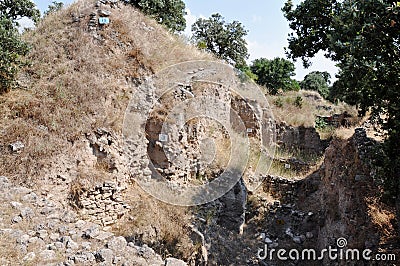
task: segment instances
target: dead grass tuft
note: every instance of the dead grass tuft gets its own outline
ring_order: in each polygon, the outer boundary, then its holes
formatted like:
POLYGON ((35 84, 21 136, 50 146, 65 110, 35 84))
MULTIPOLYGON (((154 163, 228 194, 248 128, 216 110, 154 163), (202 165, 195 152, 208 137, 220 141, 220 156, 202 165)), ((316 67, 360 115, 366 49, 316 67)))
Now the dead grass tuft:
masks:
POLYGON ((77 209, 81 208, 82 207, 80 201, 81 196, 85 191, 86 190, 83 184, 79 178, 76 178, 71 182, 69 190, 69 197, 70 205, 77 209))
POLYGON ((339 127, 341 128, 336 129, 333 135, 334 137, 345 140, 350 138, 350 137, 354 135, 355 129, 355 127, 351 127, 347 128, 343 127, 339 127))
POLYGON ((394 231, 393 223, 391 222, 395 219, 395 215, 393 211, 391 211, 385 206, 376 198, 367 198, 366 200, 368 208, 368 214, 373 222, 385 236, 389 236, 393 235, 394 231))

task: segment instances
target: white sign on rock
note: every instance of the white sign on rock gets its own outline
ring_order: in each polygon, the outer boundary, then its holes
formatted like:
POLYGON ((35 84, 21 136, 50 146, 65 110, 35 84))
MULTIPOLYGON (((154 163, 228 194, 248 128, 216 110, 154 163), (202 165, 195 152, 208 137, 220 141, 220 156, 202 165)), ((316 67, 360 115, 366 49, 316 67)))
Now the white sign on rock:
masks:
POLYGON ((109 18, 105 17, 100 17, 99 20, 99 24, 104 25, 105 24, 109 24, 109 18))
POLYGON ((167 142, 168 140, 168 135, 164 134, 159 134, 159 141, 163 142, 167 142))

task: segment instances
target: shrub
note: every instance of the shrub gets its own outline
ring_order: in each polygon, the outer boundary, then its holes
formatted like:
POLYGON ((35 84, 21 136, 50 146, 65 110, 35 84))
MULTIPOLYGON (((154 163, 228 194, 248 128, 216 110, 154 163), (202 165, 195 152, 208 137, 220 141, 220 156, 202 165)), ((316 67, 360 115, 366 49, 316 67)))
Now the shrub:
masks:
POLYGON ((328 125, 325 120, 321 117, 316 117, 315 122, 315 128, 318 129, 323 129, 327 127, 328 125))
POLYGON ((303 100, 301 96, 297 96, 294 102, 294 105, 299 108, 302 108, 303 104, 303 100))
POLYGON ((0 40, 1 38, 0 47, 0 93, 8 92, 7 91, 16 85, 16 78, 19 68, 27 64, 21 57, 28 53, 29 49, 28 45, 20 39, 20 35, 17 30, 14 26, 11 20, 4 18, 0 18, 0 40))
POLYGON ((279 98, 275 100, 274 103, 277 107, 282 108, 283 106, 283 102, 281 98, 279 98))

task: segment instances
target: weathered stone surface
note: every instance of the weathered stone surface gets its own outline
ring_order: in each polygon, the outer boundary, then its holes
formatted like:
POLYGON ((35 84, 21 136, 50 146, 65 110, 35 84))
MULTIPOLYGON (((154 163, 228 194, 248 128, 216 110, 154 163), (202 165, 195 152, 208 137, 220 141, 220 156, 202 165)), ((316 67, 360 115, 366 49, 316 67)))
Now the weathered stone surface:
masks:
POLYGON ((95 263, 96 259, 95 255, 91 252, 87 252, 83 251, 84 252, 78 252, 78 253, 68 257, 68 260, 70 260, 74 262, 74 263, 86 265, 95 263))
POLYGON ((69 240, 66 245, 66 249, 67 248, 74 250, 78 249, 79 248, 79 244, 73 241, 74 240, 69 240))
POLYGON ((183 261, 178 259, 172 258, 167 258, 165 261, 165 266, 187 266, 187 264, 183 261))
POLYGON ((17 238, 16 242, 20 244, 27 244, 30 237, 28 234, 25 234, 21 236, 22 237, 17 238))
POLYGON ((114 256, 113 251, 111 249, 103 248, 99 250, 98 250, 95 255, 96 259, 100 262, 112 263, 114 256))
POLYGON ((320 139, 320 137, 318 133, 314 127, 306 127, 302 126, 296 127, 288 126, 283 123, 277 126, 276 137, 277 143, 285 148, 292 149, 299 149, 308 152, 320 154, 325 150, 329 143, 326 142, 320 139))
POLYGON ((110 232, 106 232, 102 231, 94 238, 101 241, 103 241, 113 236, 114 234, 110 232))
POLYGON ((11 203, 10 201, 10 205, 15 209, 19 209, 24 205, 22 203, 14 201, 12 201, 11 203))
POLYGON ((221 209, 218 215, 218 224, 229 230, 234 231, 238 233, 242 232, 245 219, 245 215, 247 196, 247 190, 243 181, 241 178, 237 184, 234 187, 218 200, 223 204, 221 209))
POLYGON ((121 236, 117 237, 114 237, 108 241, 107 246, 107 247, 115 252, 119 252, 123 251, 126 247, 127 246, 127 242, 125 238, 121 236))
POLYGON ((48 261, 56 259, 56 252, 52 250, 45 250, 41 252, 40 251, 39 255, 43 261, 48 261))
POLYGON ((25 146, 24 145, 21 141, 17 141, 15 142, 10 144, 9 146, 12 152, 18 152, 22 150, 25 146))
POLYGON ((94 238, 98 236, 100 232, 99 227, 96 225, 94 225, 84 231, 83 236, 83 237, 88 238, 94 238))
POLYGON ((34 214, 35 215, 33 210, 29 207, 23 207, 25 208, 21 208, 20 216, 24 219, 29 219, 33 218, 34 214))
POLYGON ((30 252, 28 253, 24 256, 22 260, 24 260, 22 261, 28 263, 32 261, 36 258, 36 256, 35 252, 30 252))
POLYGON ((100 10, 99 13, 100 17, 101 16, 107 17, 111 15, 111 12, 107 10, 100 10))
POLYGON ((21 216, 17 215, 19 216, 15 216, 11 219, 12 223, 18 223, 22 221, 22 220, 21 216))
POLYGON ((9 184, 9 180, 8 178, 4 176, 0 176, 0 189, 4 189, 8 187, 9 187, 10 183, 9 184))

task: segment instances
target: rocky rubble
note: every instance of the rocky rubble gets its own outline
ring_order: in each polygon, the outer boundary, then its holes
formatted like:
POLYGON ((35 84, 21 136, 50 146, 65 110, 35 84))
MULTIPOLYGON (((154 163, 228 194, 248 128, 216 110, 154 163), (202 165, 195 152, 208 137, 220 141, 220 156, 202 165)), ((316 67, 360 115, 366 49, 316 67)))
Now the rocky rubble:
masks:
POLYGON ((129 211, 130 207, 128 204, 124 203, 122 195, 122 191, 127 188, 118 186, 116 182, 104 182, 83 193, 79 199, 79 203, 82 208, 79 212, 84 216, 86 216, 88 220, 100 225, 107 226, 115 223, 120 218, 129 211))
MULTIPOLYGON (((0 207, 0 235, 2 240, 0 252, 0 265, 19 265, 23 264, 42 265, 141 265, 187 265, 183 261, 171 258, 164 261, 154 250, 145 245, 139 246, 132 242, 128 242, 124 237, 116 235, 109 231, 111 227, 103 227, 95 223, 83 220, 70 208, 57 200, 49 193, 40 193, 28 188, 13 185, 6 177, 0 176, 0 199, 3 203, 0 207), (12 249, 13 255, 8 254, 12 249)), ((94 191, 101 189, 114 187, 109 182, 97 187, 94 191)))

